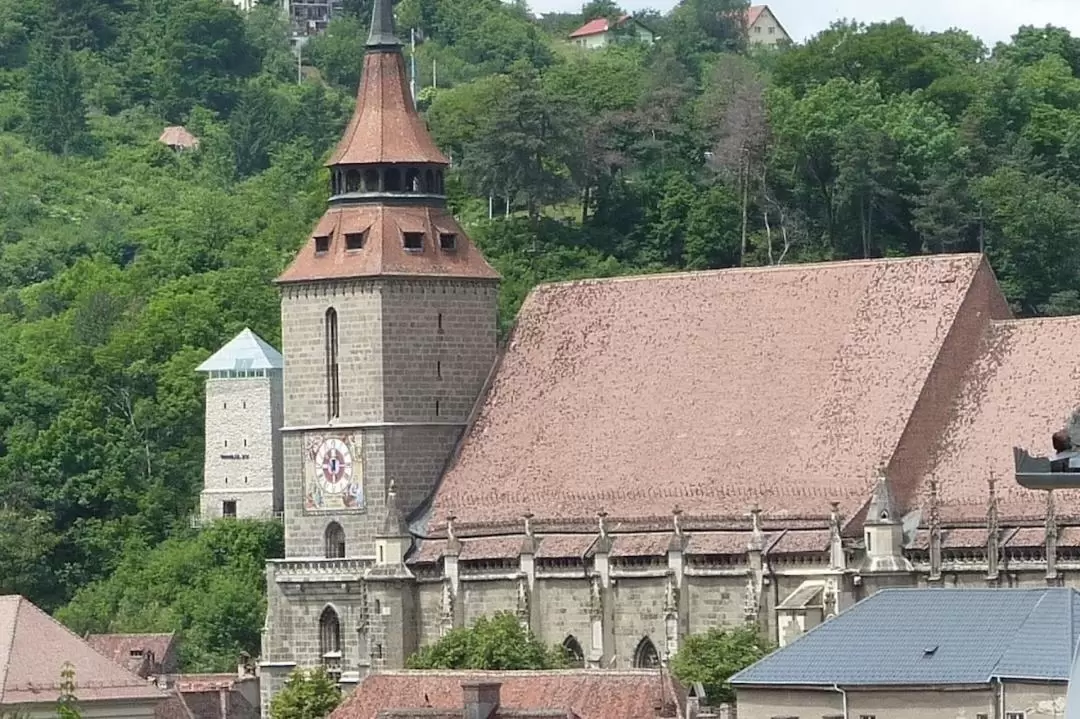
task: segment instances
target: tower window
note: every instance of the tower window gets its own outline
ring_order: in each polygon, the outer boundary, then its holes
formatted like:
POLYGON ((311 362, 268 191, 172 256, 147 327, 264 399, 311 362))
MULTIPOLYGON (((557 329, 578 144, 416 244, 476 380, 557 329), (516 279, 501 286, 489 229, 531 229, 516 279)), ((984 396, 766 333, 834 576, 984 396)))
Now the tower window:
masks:
POLYGON ((382 614, 382 608, 380 599, 376 598, 374 601, 374 612, 377 616, 382 614))
POLYGON ((377 171, 373 169, 367 169, 364 174, 363 188, 365 192, 377 192, 379 188, 379 176, 377 171))
POLYGON ((453 233, 440 233, 439 237, 440 243, 440 249, 444 251, 452 251, 456 250, 456 244, 457 236, 453 233))
POLYGON ((402 189, 402 181, 401 172, 395 168, 388 168, 384 174, 384 181, 385 191, 390 192, 400 192, 402 189))
POLYGON ((361 232, 359 233, 347 233, 345 236, 346 251, 353 251, 362 249, 364 245, 367 233, 361 232))
POLYGON ((345 558, 346 554, 346 543, 344 531, 340 524, 336 522, 331 522, 327 527, 325 531, 325 553, 327 558, 345 558))
POLYGON ((333 608, 328 606, 324 610, 319 620, 320 636, 320 651, 325 659, 328 655, 340 655, 341 647, 341 631, 339 618, 333 608))
POLYGON ((435 400, 435 416, 440 416, 440 402, 439 400, 435 400))
POLYGON ((436 375, 438 379, 442 379, 441 365, 441 361, 437 361, 436 366, 436 375))
POLYGON ((405 249, 412 251, 423 251, 423 245, 424 233, 416 232, 405 232, 403 240, 405 249))
POLYGON ((437 328, 440 333, 443 329, 443 317, 442 313, 438 313, 437 318, 437 328))
POLYGON ((237 504, 235 500, 227 500, 222 502, 222 518, 236 518, 237 512, 237 504))
POLYGON ((315 236, 315 251, 317 255, 325 254, 329 251, 330 245, 330 235, 315 236))
POLYGON ((338 354, 339 346, 337 314, 335 308, 328 308, 325 317, 325 341, 327 389, 327 403, 328 419, 338 418, 340 411, 340 392, 338 354))

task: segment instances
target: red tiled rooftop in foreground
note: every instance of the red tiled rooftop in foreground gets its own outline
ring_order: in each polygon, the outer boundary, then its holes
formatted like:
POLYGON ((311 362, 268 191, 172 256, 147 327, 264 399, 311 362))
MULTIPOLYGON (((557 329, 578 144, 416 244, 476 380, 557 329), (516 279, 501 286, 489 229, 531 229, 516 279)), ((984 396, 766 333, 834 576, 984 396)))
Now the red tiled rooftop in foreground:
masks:
POLYGON ((537 710, 571 710, 581 719, 655 719, 657 706, 674 699, 681 708, 685 706, 685 691, 666 674, 663 679, 656 670, 565 670, 540 672, 532 671, 493 672, 463 671, 398 671, 370 675, 342 705, 331 714, 331 719, 375 719, 382 711, 425 708, 434 713, 440 711, 462 713, 462 682, 500 682, 500 709, 508 711, 537 710))
MULTIPOLYGON (((1080 317, 995 322, 984 343, 981 357, 966 374, 948 429, 941 438, 929 476, 938 479, 942 521, 985 516, 988 499, 988 478, 995 475, 1000 517, 1004 520, 1025 520, 1041 524, 1046 514, 1046 493, 1022 489, 1013 478, 1014 469, 1013 446, 1021 446, 1038 455, 1050 451, 1049 436, 1063 426, 1080 398, 1080 317)), ((1060 490, 1054 492, 1058 520, 1080 518, 1080 491, 1060 490)), ((928 483, 923 484, 923 502, 927 502, 928 483)))
POLYGON ((991 319, 1010 316, 988 266, 979 255, 954 255, 610 279, 540 286, 527 299, 487 395, 433 501, 430 531, 439 532, 453 514, 460 529, 512 523, 531 511, 537 521, 593 521, 600 510, 621 521, 670 525, 671 512, 678 507, 688 515, 744 519, 752 502, 760 503, 768 523, 827 517, 831 499, 849 519, 866 503, 877 468, 887 466, 902 504, 913 497, 929 442, 943 431, 951 395, 991 319))
MULTIPOLYGON (((608 18, 604 17, 600 17, 589 21, 573 32, 568 36, 571 38, 578 38, 601 34, 607 32, 610 24, 608 18)), ((624 14, 618 19, 616 24, 620 25, 631 16, 624 14)))

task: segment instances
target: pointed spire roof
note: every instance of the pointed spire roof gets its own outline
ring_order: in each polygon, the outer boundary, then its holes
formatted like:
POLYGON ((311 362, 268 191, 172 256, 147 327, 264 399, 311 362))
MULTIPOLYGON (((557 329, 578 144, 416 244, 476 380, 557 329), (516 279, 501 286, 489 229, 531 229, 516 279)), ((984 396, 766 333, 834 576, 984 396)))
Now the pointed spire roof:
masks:
POLYGON ((410 537, 410 531, 408 525, 397 498, 395 483, 392 479, 387 492, 386 511, 381 536, 386 538, 397 537, 410 537))
POLYGON ((879 477, 872 494, 865 521, 866 524, 894 524, 900 522, 886 475, 882 473, 879 477))
POLYGON ((328 165, 404 163, 419 165, 449 165, 449 161, 432 140, 425 124, 416 111, 409 86, 400 42, 394 32, 392 4, 390 0, 375 0, 371 27, 354 114, 328 165))
POLYGON ((278 351, 249 329, 246 328, 198 367, 196 371, 202 372, 221 371, 243 371, 283 369, 283 357, 278 351))

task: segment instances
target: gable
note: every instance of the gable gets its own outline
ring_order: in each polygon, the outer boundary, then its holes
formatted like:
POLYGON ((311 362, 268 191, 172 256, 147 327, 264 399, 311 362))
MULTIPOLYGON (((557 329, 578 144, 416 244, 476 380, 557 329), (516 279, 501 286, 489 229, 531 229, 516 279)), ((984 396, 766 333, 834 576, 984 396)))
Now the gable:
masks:
MULTIPOLYGON (((647 529, 658 517, 665 527, 676 507, 688 515, 742 522, 749 505, 757 501, 774 523, 827 518, 832 499, 848 517, 866 501, 876 469, 891 459, 977 273, 990 271, 976 254, 651 276, 548 285, 536 289, 526 301, 485 398, 432 502, 432 529, 437 530, 454 514, 460 527, 514 524, 530 512, 539 523, 594 524, 597 511, 607 511, 615 527, 647 529)), ((992 312, 969 302, 965 310, 987 323, 992 312)))

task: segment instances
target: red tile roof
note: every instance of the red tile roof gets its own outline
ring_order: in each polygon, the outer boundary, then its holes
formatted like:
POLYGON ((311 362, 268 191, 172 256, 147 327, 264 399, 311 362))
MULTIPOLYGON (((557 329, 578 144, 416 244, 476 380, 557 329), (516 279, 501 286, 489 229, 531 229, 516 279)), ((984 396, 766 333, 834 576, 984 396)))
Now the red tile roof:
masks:
POLYGON ((146 667, 152 672, 159 668, 166 672, 175 671, 175 666, 161 666, 176 657, 169 655, 174 648, 175 635, 171 633, 161 634, 89 634, 85 641, 98 651, 110 657, 116 662, 137 673, 147 665, 145 652, 152 652, 154 665, 146 667), (139 656, 133 656, 131 652, 139 652, 139 656))
MULTIPOLYGON (((1001 521, 1026 520, 1041 523, 1045 515, 1046 493, 1022 489, 1014 480, 1013 446, 1021 446, 1038 455, 1052 451, 1050 435, 1061 428, 1078 403, 1080 384, 1080 317, 995 322, 983 345, 980 358, 966 372, 958 398, 953 405, 951 422, 932 453, 935 459, 928 476, 938 479, 942 521, 985 518, 988 499, 988 477, 997 476, 996 487, 1001 521)), ((1058 519, 1080 517, 1080 491, 1059 490, 1054 493, 1058 519)), ((928 498, 928 481, 922 484, 924 504, 928 498)))
MULTIPOLYGON (((609 31, 609 20, 605 17, 600 17, 589 21, 569 35, 570 38, 577 38, 601 34, 609 31)), ((624 14, 618 20, 616 24, 621 25, 629 19, 630 15, 624 14)))
POLYGON ((323 216, 288 268, 277 278, 280 283, 379 276, 430 276, 497 280, 499 275, 487 262, 448 210, 442 208, 418 206, 396 206, 376 204, 331 207, 323 216), (424 233, 423 250, 418 252, 404 249, 404 232, 420 232, 424 233), (363 249, 347 250, 345 234, 366 233, 363 249), (439 235, 445 233, 457 235, 453 251, 441 249, 439 235), (321 254, 316 252, 315 237, 328 236, 330 240, 329 250, 321 254))
POLYGON ((568 670, 543 672, 533 671, 495 672, 450 671, 399 671, 369 675, 346 701, 331 714, 331 719, 374 719, 383 711, 427 708, 431 711, 462 712, 462 682, 500 682, 500 712, 548 710, 572 711, 581 719, 655 719, 657 705, 674 697, 680 707, 685 707, 686 691, 666 674, 662 680, 656 670, 568 670))
POLYGON ((536 557, 542 559, 557 559, 582 558, 586 556, 598 538, 597 534, 554 534, 543 537, 537 550, 536 557))
POLYGON ((175 687, 168 692, 168 697, 155 708, 154 719, 195 719, 195 718, 180 692, 175 687))
POLYGON ((943 431, 951 395, 991 318, 1010 316, 989 268, 979 255, 955 255, 595 280, 540 286, 526 300, 497 373, 453 464, 434 496, 432 530, 438 533, 452 514, 462 534, 512 522, 531 511, 535 522, 595 521, 596 511, 607 511, 611 525, 627 532, 635 522, 670 527, 672 510, 681 506, 688 517, 737 518, 741 524, 751 503, 760 502, 770 527, 805 519, 826 520, 832 499, 850 520, 867 501, 877 468, 887 464, 901 502, 908 500, 925 462, 927 443, 943 431))
POLYGON ((354 113, 344 134, 329 160, 328 165, 398 163, 449 165, 449 161, 432 140, 424 122, 416 112, 411 97, 401 50, 368 52, 365 57, 354 113))
POLYGON ((16 595, 0 596, 0 705, 52 703, 59 698, 61 691, 61 674, 66 662, 74 668, 79 700, 84 702, 103 701, 141 701, 149 703, 166 700, 165 693, 93 648, 83 640, 23 597, 16 595))
POLYGON ((749 7, 747 11, 747 22, 749 26, 754 25, 760 17, 762 13, 768 9, 768 5, 755 5, 749 7))

